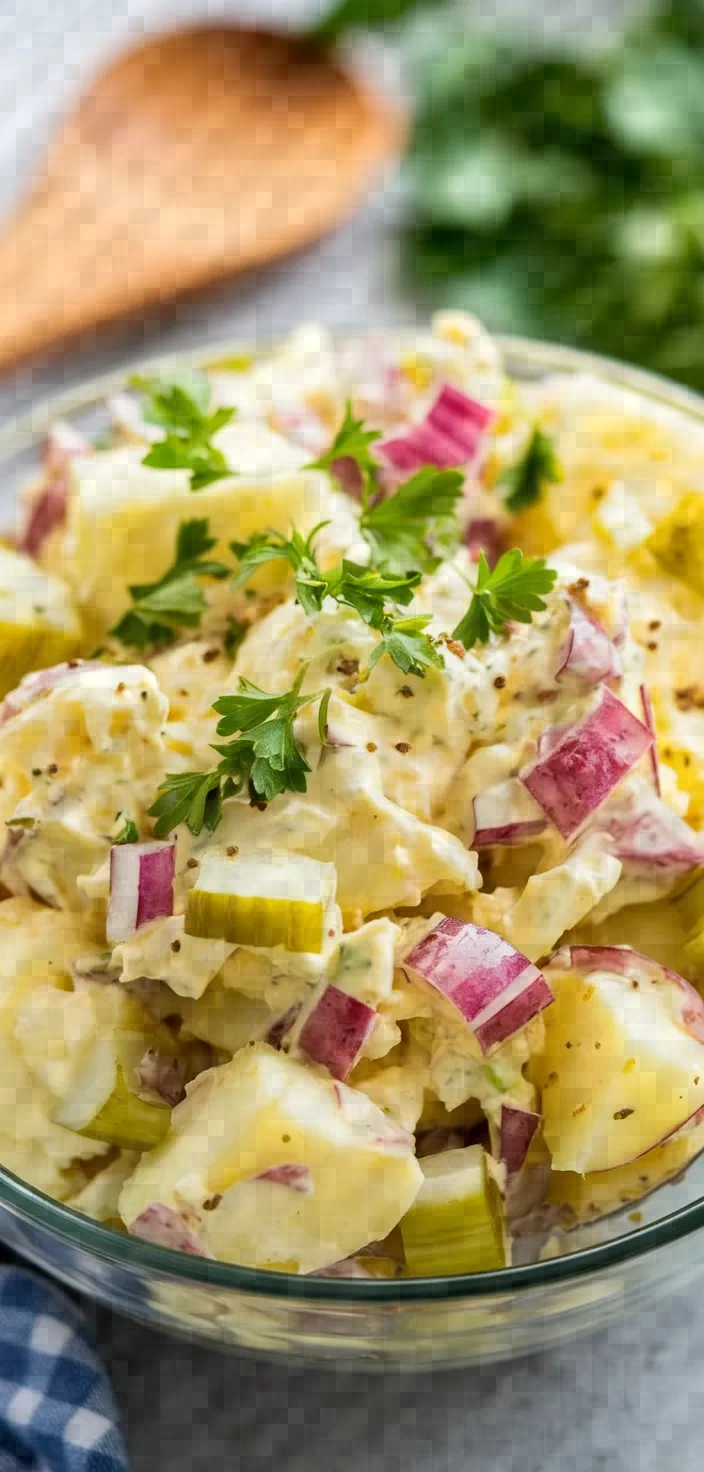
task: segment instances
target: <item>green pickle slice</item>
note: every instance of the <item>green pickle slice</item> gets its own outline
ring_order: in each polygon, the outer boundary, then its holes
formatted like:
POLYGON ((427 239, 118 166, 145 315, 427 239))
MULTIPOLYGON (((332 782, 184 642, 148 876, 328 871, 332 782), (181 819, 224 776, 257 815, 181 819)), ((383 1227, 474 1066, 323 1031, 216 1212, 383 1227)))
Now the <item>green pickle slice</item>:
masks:
POLYGON ((82 1136, 124 1149, 148 1150, 160 1143, 168 1133, 172 1110, 166 1103, 146 1101, 128 1088, 123 1071, 118 1065, 116 1086, 105 1103, 89 1123, 76 1131, 82 1136))
POLYGON ((331 866, 296 856, 286 863, 248 859, 230 859, 217 855, 205 855, 201 862, 198 880, 188 894, 185 924, 185 933, 202 938, 223 939, 234 944, 259 948, 282 946, 288 951, 320 954, 323 948, 326 914, 334 893, 334 871, 331 866))
POLYGON ((411 1276, 453 1275, 499 1268, 506 1265, 506 1254, 503 1207, 500 1191, 490 1169, 486 1152, 479 1144, 428 1156, 419 1161, 425 1179, 413 1205, 401 1222, 407 1274, 411 1276))

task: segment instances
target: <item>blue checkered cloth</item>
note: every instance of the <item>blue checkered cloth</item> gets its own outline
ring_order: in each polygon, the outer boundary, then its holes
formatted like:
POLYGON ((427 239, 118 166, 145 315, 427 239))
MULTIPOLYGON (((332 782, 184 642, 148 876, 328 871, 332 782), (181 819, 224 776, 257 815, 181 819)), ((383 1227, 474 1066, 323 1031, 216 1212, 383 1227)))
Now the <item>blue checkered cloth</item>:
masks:
POLYGON ((127 1472, 127 1459, 117 1411, 107 1377, 92 1345, 85 1322, 79 1310, 62 1292, 32 1272, 11 1265, 0 1267, 0 1472, 127 1472))

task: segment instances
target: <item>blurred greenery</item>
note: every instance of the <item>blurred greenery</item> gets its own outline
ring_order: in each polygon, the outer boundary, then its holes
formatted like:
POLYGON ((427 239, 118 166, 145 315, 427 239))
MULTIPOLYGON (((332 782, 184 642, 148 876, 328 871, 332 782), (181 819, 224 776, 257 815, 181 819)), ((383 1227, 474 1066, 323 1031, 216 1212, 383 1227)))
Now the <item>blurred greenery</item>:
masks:
POLYGON ((631 360, 704 389, 704 0, 674 0, 596 50, 506 31, 471 34, 452 12, 434 11, 435 51, 415 64, 417 99, 414 137, 407 167, 411 214, 404 241, 404 266, 417 291, 426 299, 474 309, 495 329, 573 343, 631 360))
MULTIPOLYGON (((437 0, 425 9, 425 25, 405 25, 416 105, 413 139, 407 166, 408 218, 403 244, 403 271, 423 303, 469 307, 498 330, 570 342, 642 364, 704 390, 704 0, 666 0, 601 46, 546 38, 537 28, 472 29, 464 9, 437 0)), ((414 0, 342 0, 319 26, 317 34, 332 40, 348 26, 396 21, 414 8, 414 0)))

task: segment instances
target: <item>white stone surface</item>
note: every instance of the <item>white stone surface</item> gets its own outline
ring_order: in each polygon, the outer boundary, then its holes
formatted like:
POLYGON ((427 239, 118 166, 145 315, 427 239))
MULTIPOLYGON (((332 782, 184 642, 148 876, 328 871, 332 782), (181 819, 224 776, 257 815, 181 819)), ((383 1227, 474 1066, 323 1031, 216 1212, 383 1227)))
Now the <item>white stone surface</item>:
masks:
MULTIPOLYGON (((682 1294, 605 1333, 508 1366, 408 1378, 352 1376, 239 1361, 161 1337, 102 1312, 95 1314, 101 1342, 125 1413, 134 1472, 271 1472, 462 1472, 473 1467, 507 1472, 700 1472, 704 1387, 704 1327, 697 1302, 682 1294)), ((412 314, 412 305, 402 300, 395 280, 393 230, 397 209, 392 190, 333 238, 295 260, 137 327, 119 329, 51 364, 37 366, 0 385, 0 417, 45 392, 154 349, 227 336, 277 333, 308 314, 338 325, 397 321, 412 314)), ((249 13, 291 19, 304 10, 306 0, 170 0, 123 0, 122 8, 108 0, 6 0, 0 10, 0 199, 8 211, 39 154, 52 123, 80 81, 113 46, 165 22, 195 16, 249 13)), ((591 0, 552 0, 545 10, 588 18, 591 0)), ((495 6, 478 0, 486 16, 495 6)))

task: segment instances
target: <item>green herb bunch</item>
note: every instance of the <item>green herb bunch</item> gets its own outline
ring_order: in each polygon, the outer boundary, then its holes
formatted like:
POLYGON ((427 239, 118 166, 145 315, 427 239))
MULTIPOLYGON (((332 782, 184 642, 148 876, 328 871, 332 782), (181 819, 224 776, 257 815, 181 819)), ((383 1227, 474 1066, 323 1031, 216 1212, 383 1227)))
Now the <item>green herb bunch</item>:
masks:
POLYGON ((408 169, 412 197, 411 220, 405 238, 405 264, 425 298, 476 311, 492 329, 568 342, 631 360, 704 389, 704 3, 700 0, 664 0, 660 7, 598 49, 583 38, 579 47, 506 31, 474 35, 448 11, 433 7, 434 55, 429 55, 429 28, 418 29, 424 44, 415 64, 416 123, 408 169))

